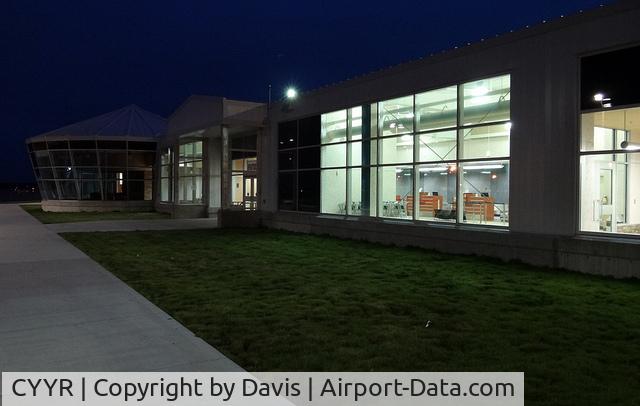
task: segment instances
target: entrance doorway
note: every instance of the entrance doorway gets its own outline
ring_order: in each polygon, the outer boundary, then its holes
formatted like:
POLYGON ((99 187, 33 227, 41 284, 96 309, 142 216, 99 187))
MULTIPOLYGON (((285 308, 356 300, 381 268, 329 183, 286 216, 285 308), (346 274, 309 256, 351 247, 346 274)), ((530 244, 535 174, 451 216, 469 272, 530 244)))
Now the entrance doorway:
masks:
POLYGON ((230 138, 230 164, 232 185, 231 192, 231 197, 232 207, 238 210, 257 210, 258 206, 258 193, 257 138, 257 132, 235 134, 230 138))
POLYGON ((244 175, 244 182, 243 205, 245 210, 255 210, 257 207, 257 183, 258 181, 256 175, 244 175))

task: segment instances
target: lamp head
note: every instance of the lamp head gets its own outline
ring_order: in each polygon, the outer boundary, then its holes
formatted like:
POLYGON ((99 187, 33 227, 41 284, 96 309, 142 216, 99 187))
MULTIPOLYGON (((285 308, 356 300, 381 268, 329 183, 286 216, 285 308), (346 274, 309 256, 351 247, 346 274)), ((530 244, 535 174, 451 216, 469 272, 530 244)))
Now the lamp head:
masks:
POLYGON ((288 100, 292 100, 296 98, 297 98, 298 93, 296 89, 292 87, 287 88, 285 95, 288 100))

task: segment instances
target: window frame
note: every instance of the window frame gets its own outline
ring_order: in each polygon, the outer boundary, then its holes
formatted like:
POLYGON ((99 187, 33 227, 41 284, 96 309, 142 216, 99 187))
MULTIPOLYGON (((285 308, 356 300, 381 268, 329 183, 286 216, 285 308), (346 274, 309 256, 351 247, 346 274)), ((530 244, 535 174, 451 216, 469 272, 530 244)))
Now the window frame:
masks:
POLYGON ((178 147, 178 177, 177 175, 178 182, 177 187, 178 195, 176 200, 178 205, 204 205, 204 199, 204 139, 193 140, 193 139, 185 142, 181 142, 178 147), (200 199, 195 199, 183 200, 181 190, 183 186, 187 186, 185 182, 188 178, 190 182, 192 182, 191 186, 196 185, 195 189, 197 192, 197 182, 200 181, 200 199), (180 168, 186 167, 186 164, 190 164, 194 165, 200 162, 202 172, 198 174, 180 175, 180 168), (199 156, 195 152, 190 155, 184 154, 183 156, 180 150, 188 145, 193 145, 193 149, 197 143, 201 143, 201 152, 199 156))
POLYGON ((162 203, 169 203, 173 202, 173 172, 174 152, 171 147, 165 147, 160 150, 160 163, 159 184, 159 201, 162 203), (167 192, 168 196, 167 200, 163 199, 163 188, 162 184, 165 179, 167 182, 167 192), (163 155, 167 157, 167 162, 163 164, 163 155), (166 175, 162 174, 166 173, 166 175))
MULTIPOLYGON (((625 155, 627 158, 625 164, 629 162, 628 158, 631 154, 640 156, 640 151, 626 150, 619 148, 615 148, 617 144, 614 142, 614 149, 582 150, 582 116, 589 114, 617 111, 621 110, 640 109, 640 103, 635 104, 623 105, 607 108, 598 108, 594 109, 580 110, 576 121, 577 125, 576 150, 577 150, 575 166, 577 175, 576 182, 576 195, 575 226, 575 234, 579 236, 587 236, 608 239, 626 239, 632 241, 636 241, 640 240, 640 234, 613 232, 583 230, 582 223, 583 206, 582 197, 583 187, 582 189, 583 178, 582 157, 592 157, 601 155, 606 156, 610 156, 625 155)), ((625 211, 628 216, 628 202, 624 202, 626 207, 625 211)), ((627 187, 629 182, 628 171, 626 177, 626 181, 627 187)), ((593 126, 607 129, 616 130, 607 127, 593 126)))
MULTIPOLYGON (((464 85, 478 81, 509 76, 509 95, 513 89, 513 71, 501 71, 494 74, 450 84, 420 90, 408 95, 398 95, 385 99, 320 113, 321 119, 323 114, 329 114, 344 110, 347 110, 346 125, 346 141, 323 143, 322 138, 318 147, 329 145, 346 144, 345 153, 345 166, 333 167, 323 167, 321 162, 319 170, 332 169, 345 169, 346 177, 346 214, 334 214, 321 211, 315 214, 342 217, 352 217, 360 219, 370 219, 380 221, 399 221, 427 226, 464 227, 476 227, 507 231, 511 229, 510 218, 505 225, 472 223, 464 221, 464 211, 458 212, 454 222, 419 220, 418 209, 414 203, 411 219, 404 219, 382 216, 380 208, 381 198, 379 169, 386 166, 412 166, 412 191, 416 188, 419 167, 426 164, 455 163, 458 168, 465 163, 476 162, 508 161, 509 179, 511 175, 512 131, 509 127, 509 150, 507 156, 461 158, 460 154, 463 130, 484 127, 497 126, 513 122, 512 108, 510 103, 508 119, 483 123, 464 124, 461 119, 464 106, 464 85), (416 111, 416 96, 425 93, 453 87, 457 87, 456 112, 456 126, 432 128, 418 131, 416 111), (350 152, 353 144, 364 142, 363 131, 357 139, 353 139, 351 133, 351 113, 355 108, 368 106, 372 114, 369 123, 374 131, 369 138, 375 147, 375 160, 368 165, 352 165, 350 161, 350 152), (391 100, 412 97, 413 101, 413 131, 401 134, 381 135, 380 103, 391 100), (350 173, 354 169, 375 171, 376 179, 371 188, 375 188, 375 202, 371 201, 369 210, 375 214, 363 215, 349 213, 348 207, 351 201, 350 173), (433 133, 440 133, 453 130, 456 134, 456 153, 455 158, 438 161, 419 161, 420 136, 433 133), (409 134, 413 139, 413 161, 409 163, 381 163, 381 144, 385 138, 401 137, 409 134), (375 114, 375 126, 373 126, 373 114, 375 114)), ((459 170, 456 174, 456 202, 462 195, 459 170)), ((507 206, 511 204, 511 183, 510 178, 507 187, 508 193, 507 206)), ((298 162, 295 170, 282 170, 278 169, 278 173, 300 171, 298 162)), ((278 211, 303 213, 298 211, 296 201, 296 210, 281 210, 279 206, 278 211)), ((298 147, 284 150, 297 150, 310 147, 298 147)), ((361 116, 363 130, 364 125, 364 109, 361 116)), ((320 187, 320 200, 322 200, 322 181, 320 187)), ((307 117, 301 117, 290 121, 297 121, 307 117)))

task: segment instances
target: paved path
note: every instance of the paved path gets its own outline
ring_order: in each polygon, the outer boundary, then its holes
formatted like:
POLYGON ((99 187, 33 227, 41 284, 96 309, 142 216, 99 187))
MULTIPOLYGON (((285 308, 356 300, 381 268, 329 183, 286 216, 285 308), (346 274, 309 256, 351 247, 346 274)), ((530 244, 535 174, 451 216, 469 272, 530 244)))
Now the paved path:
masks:
POLYGON ((241 370, 236 365, 111 274, 80 251, 25 212, 16 205, 0 203, 0 371, 212 371, 241 370))
POLYGON ((45 226, 55 233, 72 232, 117 231, 165 230, 204 229, 213 228, 217 228, 217 219, 213 218, 202 218, 200 219, 163 219, 141 220, 120 220, 98 221, 49 224, 45 226))

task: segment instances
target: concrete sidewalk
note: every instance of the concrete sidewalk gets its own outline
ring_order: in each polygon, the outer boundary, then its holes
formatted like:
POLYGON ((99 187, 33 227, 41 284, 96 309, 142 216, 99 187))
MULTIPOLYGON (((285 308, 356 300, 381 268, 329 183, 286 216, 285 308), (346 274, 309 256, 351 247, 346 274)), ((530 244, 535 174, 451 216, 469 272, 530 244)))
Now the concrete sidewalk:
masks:
POLYGON ((73 246, 25 212, 18 205, 0 204, 0 371, 237 371, 241 369, 215 349, 196 336, 73 246))
POLYGON ((200 218, 196 219, 163 219, 141 220, 118 220, 65 223, 47 224, 46 227, 50 230, 57 233, 70 232, 120 231, 168 230, 206 229, 217 228, 218 223, 216 218, 200 218))

